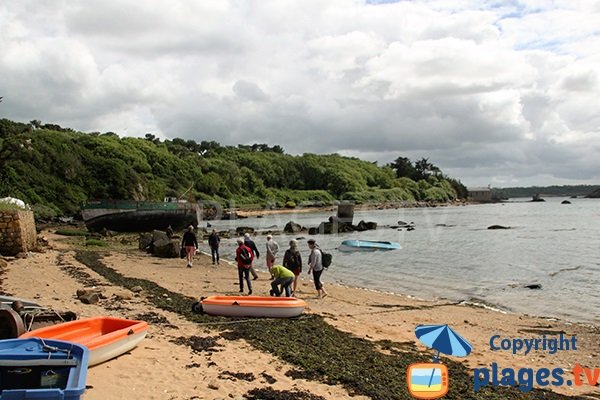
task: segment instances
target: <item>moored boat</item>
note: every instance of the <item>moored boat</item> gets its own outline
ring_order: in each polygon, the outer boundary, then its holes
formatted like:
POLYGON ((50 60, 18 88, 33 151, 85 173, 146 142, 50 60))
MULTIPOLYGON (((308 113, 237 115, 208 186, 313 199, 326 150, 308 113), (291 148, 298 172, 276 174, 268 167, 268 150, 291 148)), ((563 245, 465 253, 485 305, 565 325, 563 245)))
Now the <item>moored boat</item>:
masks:
POLYGON ((388 250, 392 250, 401 249, 401 245, 397 242, 381 241, 357 240, 344 240, 339 247, 338 250, 343 251, 365 251, 388 250))
POLYGON ((7 399, 16 400, 27 399, 50 400, 54 399, 75 400, 80 399, 85 391, 87 374, 89 350, 83 346, 68 342, 35 338, 26 339, 10 339, 0 341, 0 399, 7 399))
POLYGON ((23 334, 19 338, 29 338, 34 337, 63 340, 86 346, 90 350, 89 365, 92 366, 116 357, 136 347, 139 342, 146 336, 148 326, 147 322, 102 316, 73 321, 37 329, 23 334))
POLYGON ((164 230, 170 225, 175 230, 180 230, 190 225, 198 226, 200 219, 200 210, 198 204, 174 200, 167 198, 162 202, 115 200, 102 200, 90 201, 82 207, 81 214, 86 226, 89 231, 100 231, 104 229, 122 232, 147 232, 155 229, 164 230))
POLYGON ((202 311, 207 314, 219 316, 238 317, 255 317, 284 318, 297 317, 302 313, 307 305, 306 302, 300 299, 289 297, 272 297, 250 296, 211 296, 201 300, 202 311))

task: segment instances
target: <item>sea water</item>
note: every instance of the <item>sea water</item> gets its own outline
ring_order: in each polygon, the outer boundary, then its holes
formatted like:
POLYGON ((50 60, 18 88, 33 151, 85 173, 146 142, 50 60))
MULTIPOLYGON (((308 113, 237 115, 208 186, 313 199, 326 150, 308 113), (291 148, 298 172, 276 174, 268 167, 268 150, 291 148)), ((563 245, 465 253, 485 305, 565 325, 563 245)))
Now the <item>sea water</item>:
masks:
MULTIPOLYGON (((600 322, 600 294, 600 199, 568 199, 572 204, 561 204, 562 198, 547 198, 545 202, 529 202, 524 199, 505 203, 427 208, 407 208, 355 212, 354 224, 361 220, 378 222, 378 230, 341 234, 312 236, 322 248, 333 254, 333 264, 323 276, 323 281, 415 296, 424 299, 443 299, 483 304, 506 311, 595 323, 600 322), (345 239, 381 240, 399 242, 402 250, 367 252, 341 252, 336 249, 345 239), (414 223, 414 231, 396 228, 399 221, 414 223), (488 226, 497 224, 511 228, 504 230, 487 230, 488 226), (541 285, 541 289, 529 289, 524 286, 533 284, 541 285)), ((234 229, 239 226, 247 226, 262 230, 280 230, 291 220, 307 227, 316 227, 333 213, 292 213, 228 221, 209 221, 216 230, 234 229)), ((290 239, 297 237, 305 264, 309 253, 306 241, 308 233, 275 236, 283 254, 290 239)), ((225 258, 234 259, 235 238, 222 240, 221 254, 225 258)), ((264 251, 266 239, 263 235, 253 237, 260 251, 264 251)), ((259 269, 264 267, 264 257, 257 262, 259 269)))

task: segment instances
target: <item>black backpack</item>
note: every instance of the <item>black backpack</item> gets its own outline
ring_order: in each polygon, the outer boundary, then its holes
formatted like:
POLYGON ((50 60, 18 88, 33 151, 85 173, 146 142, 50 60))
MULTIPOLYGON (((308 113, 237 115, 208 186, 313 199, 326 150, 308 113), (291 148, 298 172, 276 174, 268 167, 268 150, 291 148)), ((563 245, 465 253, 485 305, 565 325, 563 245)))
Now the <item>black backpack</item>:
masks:
POLYGON ((250 265, 252 263, 252 259, 250 254, 247 248, 246 249, 245 247, 241 249, 239 256, 239 258, 242 264, 246 265, 250 265))
POLYGON ((331 265, 332 261, 332 255, 331 253, 327 253, 320 249, 322 256, 322 265, 324 268, 328 268, 331 265))

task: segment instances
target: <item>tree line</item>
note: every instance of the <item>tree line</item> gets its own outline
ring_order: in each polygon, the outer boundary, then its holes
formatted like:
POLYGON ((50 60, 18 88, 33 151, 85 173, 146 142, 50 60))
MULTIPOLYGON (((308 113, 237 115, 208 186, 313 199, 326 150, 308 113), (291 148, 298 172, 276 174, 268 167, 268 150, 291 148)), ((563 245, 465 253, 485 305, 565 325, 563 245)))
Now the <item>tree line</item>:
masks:
POLYGON ((188 200, 210 200, 226 205, 232 203, 242 206, 276 206, 318 203, 329 204, 336 200, 351 200, 359 202, 416 201, 445 201, 466 197, 466 188, 458 180, 445 176, 440 169, 424 158, 414 163, 400 156, 395 162, 382 166, 356 158, 335 154, 319 155, 315 154, 289 155, 278 145, 261 144, 226 146, 214 141, 197 141, 178 138, 162 141, 153 134, 146 134, 144 138, 122 137, 113 132, 84 133, 35 120, 27 124, 0 118, 0 197, 11 196, 19 198, 34 206, 38 214, 57 215, 69 215, 77 213, 81 205, 90 199, 102 199, 161 200, 167 196, 177 197, 185 192, 188 200))

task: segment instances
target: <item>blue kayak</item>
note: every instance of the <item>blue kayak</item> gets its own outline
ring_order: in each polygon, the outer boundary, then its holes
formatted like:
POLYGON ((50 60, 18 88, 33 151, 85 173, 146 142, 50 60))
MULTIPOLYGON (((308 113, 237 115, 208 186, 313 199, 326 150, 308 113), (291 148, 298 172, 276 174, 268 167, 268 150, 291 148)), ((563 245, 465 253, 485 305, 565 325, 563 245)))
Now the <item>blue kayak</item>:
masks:
POLYGON ((341 244, 338 249, 341 251, 365 251, 388 250, 392 250, 401 249, 401 245, 397 242, 381 241, 357 240, 344 240, 341 244))
POLYGON ((54 399, 77 400, 81 398, 86 388, 86 383, 89 351, 85 346, 63 341, 35 338, 27 339, 9 339, 0 341, 0 400, 6 399, 15 400, 27 399, 48 400, 54 399))

